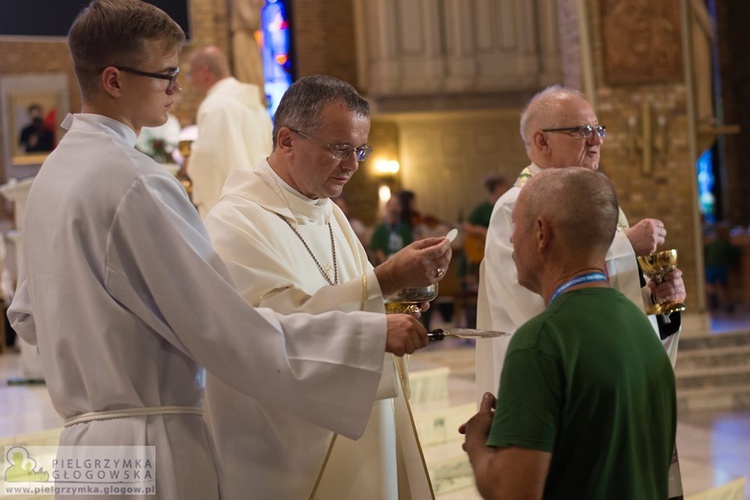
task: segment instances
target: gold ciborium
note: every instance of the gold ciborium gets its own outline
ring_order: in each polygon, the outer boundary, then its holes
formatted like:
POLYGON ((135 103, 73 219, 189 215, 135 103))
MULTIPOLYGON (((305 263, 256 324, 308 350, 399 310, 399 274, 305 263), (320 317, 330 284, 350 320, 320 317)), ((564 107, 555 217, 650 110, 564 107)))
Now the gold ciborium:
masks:
MULTIPOLYGON (((639 256, 638 260, 645 275, 657 283, 662 283, 667 275, 676 269, 677 265, 678 253, 676 249, 670 249, 643 256, 639 256)), ((674 312, 684 311, 686 307, 682 302, 664 302, 652 305, 646 310, 647 314, 663 314, 668 315, 674 312)))
POLYGON ((420 303, 433 301, 438 295, 438 286, 437 282, 424 287, 406 288, 387 298, 385 302, 385 307, 386 313, 405 313, 409 314, 414 313, 421 312, 420 303))

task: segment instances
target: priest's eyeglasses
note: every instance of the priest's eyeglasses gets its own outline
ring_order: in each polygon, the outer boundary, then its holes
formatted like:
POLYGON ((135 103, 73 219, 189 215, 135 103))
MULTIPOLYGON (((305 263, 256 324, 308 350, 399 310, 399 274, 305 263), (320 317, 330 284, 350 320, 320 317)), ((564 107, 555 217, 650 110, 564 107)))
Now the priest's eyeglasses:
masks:
POLYGON ((169 83, 166 89, 167 92, 171 92, 174 88, 181 68, 176 68, 168 73, 157 73, 147 72, 124 66, 114 66, 117 70, 133 74, 157 79, 168 80, 169 83))
POLYGON ((293 132, 307 139, 311 140, 328 148, 333 158, 340 161, 345 161, 349 159, 353 153, 359 163, 368 159, 373 150, 369 145, 365 145, 358 147, 354 147, 346 144, 340 145, 331 145, 312 137, 295 129, 288 128, 293 132))
POLYGON ((603 125, 580 125, 582 126, 545 129, 540 130, 543 132, 568 132, 575 135, 580 138, 586 139, 588 140, 595 133, 602 138, 606 136, 606 127, 603 125))

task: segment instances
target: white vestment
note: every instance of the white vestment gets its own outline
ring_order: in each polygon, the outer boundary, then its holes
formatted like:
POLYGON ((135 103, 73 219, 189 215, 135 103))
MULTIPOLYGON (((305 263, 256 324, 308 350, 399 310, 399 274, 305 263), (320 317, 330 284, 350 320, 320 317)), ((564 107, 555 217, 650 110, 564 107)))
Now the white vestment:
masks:
MULTIPOLYGON (((521 187, 513 186, 498 200, 494 206, 487 235, 484 258, 480 266, 480 278, 477 309, 477 328, 487 329, 513 333, 527 321, 545 310, 545 304, 541 296, 518 284, 517 272, 513 258, 513 247, 510 241, 512 230, 512 215, 521 187)), ((619 290, 644 311, 644 299, 635 254, 626 235, 618 229, 606 257, 607 272, 610 285, 619 290)), ((478 402, 484 392, 497 393, 506 351, 512 335, 497 338, 478 340, 476 344, 476 386, 478 402)), ((675 361, 679 332, 663 341, 673 365, 675 361)), ((648 316, 658 336, 659 330, 654 316, 648 316)), ((528 167, 531 174, 538 173, 541 169, 533 164, 528 167)))
POLYGON ((272 123, 266 109, 262 106, 259 88, 255 85, 240 82, 231 76, 221 80, 211 87, 198 109, 197 116, 198 136, 192 145, 188 166, 188 173, 193 182, 193 193, 192 198, 204 218, 220 198, 223 185, 232 169, 248 170, 266 157, 272 151, 272 123))
MULTIPOLYGON (((210 422, 230 488, 229 500, 246 499, 246 491, 254 491, 263 499, 308 499, 323 468, 325 470, 314 498, 338 500, 426 499, 432 497, 430 483, 420 454, 416 432, 410 420, 392 356, 387 354, 383 360, 383 376, 364 436, 356 441, 337 436, 330 458, 325 461, 333 433, 304 418, 274 407, 263 401, 245 396, 210 375, 207 382, 207 398, 210 422)), ((292 189, 264 162, 251 172, 235 171, 230 174, 222 198, 206 219, 206 225, 217 250, 225 261, 240 293, 253 305, 268 307, 283 313, 297 311, 318 312, 336 309, 346 311, 365 310, 384 313, 384 298, 365 251, 342 211, 330 199, 310 200, 292 189), (323 276, 324 271, 334 283, 337 268, 339 285, 330 285, 323 276), (335 242, 335 266, 333 260, 331 237, 335 242), (302 238, 297 236, 285 220, 290 222, 302 238)), ((341 406, 353 404, 342 397, 341 406)))
MULTIPOLYGON (((236 292, 226 268, 212 247, 197 211, 192 207, 180 182, 160 165, 134 148, 136 134, 123 123, 98 115, 80 114, 65 120, 70 130, 44 163, 30 190, 23 229, 23 262, 19 284, 8 315, 23 340, 38 347, 50 396, 58 414, 67 419, 86 413, 118 409, 178 406, 198 408, 203 404, 204 365, 216 379, 260 401, 352 438, 363 434, 382 372, 387 323, 382 315, 369 313, 282 316, 269 309, 253 309, 236 292)), ((70 446, 155 445, 157 498, 173 500, 218 500, 221 475, 208 428, 199 415, 155 415, 78 423, 63 430, 59 443, 70 446)))

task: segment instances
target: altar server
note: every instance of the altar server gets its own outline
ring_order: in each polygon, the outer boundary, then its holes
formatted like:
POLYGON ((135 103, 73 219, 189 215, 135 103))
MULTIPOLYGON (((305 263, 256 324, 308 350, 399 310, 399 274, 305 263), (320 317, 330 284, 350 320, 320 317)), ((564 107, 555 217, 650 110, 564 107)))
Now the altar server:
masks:
POLYGON ((218 499, 223 486, 209 431, 201 415, 204 366, 221 382, 270 405, 356 440, 364 432, 383 369, 383 352, 408 353, 427 344, 426 331, 409 315, 388 316, 364 312, 282 316, 270 310, 252 308, 237 293, 181 183, 160 165, 133 147, 141 127, 163 125, 180 86, 178 56, 185 36, 181 28, 161 10, 141 0, 95 0, 79 14, 69 33, 68 42, 82 95, 83 113, 65 118, 66 135, 43 165, 30 190, 25 218, 20 283, 9 313, 16 331, 28 342, 38 346, 52 402, 66 423, 59 442, 86 453, 102 447, 154 446, 156 498, 180 500, 218 499))

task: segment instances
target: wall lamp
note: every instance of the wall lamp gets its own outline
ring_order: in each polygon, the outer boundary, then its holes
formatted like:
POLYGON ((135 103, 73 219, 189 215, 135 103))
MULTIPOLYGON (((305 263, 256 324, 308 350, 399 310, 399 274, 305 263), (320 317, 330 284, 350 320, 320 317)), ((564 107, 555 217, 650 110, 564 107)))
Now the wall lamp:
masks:
POLYGON ((391 196, 391 191, 395 186, 395 178, 400 170, 400 163, 396 160, 378 159, 373 162, 373 172, 380 180, 378 193, 381 204, 387 203, 391 196))

